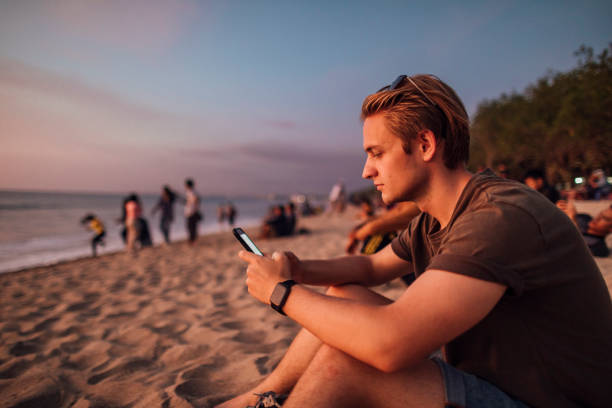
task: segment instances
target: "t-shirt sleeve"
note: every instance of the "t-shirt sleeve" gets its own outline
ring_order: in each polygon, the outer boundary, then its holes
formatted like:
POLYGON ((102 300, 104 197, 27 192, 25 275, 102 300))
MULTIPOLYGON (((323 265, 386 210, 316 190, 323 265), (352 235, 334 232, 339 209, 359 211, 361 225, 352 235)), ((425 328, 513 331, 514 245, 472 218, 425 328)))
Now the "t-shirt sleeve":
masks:
POLYGON ((410 262, 412 261, 412 258, 410 248, 410 238, 411 234, 409 226, 401 232, 398 236, 394 238, 391 244, 392 249, 397 256, 403 260, 410 262))
POLYGON ((462 274, 479 279, 500 283, 507 286, 511 295, 521 295, 525 286, 525 271, 529 270, 529 263, 538 261, 546 252, 544 243, 538 222, 529 214, 523 210, 509 204, 499 203, 489 205, 460 216, 442 242, 439 250, 426 269, 436 269, 462 274))

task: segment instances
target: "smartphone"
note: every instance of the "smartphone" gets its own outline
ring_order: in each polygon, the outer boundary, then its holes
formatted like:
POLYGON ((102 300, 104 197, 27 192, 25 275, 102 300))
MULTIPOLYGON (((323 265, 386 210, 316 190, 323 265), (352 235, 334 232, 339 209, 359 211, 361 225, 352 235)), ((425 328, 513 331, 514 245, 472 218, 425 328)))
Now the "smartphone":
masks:
POLYGON ((240 228, 233 228, 233 233, 238 240, 247 251, 254 253, 258 255, 263 256, 263 252, 257 248, 257 247, 246 233, 240 228))

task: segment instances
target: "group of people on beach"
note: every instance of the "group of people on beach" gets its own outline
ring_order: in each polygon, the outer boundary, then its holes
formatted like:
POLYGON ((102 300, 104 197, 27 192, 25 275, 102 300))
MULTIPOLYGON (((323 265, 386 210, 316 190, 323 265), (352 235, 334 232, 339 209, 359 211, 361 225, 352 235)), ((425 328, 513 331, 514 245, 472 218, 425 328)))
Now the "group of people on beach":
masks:
MULTIPOLYGON (((161 213, 159 227, 166 244, 170 244, 170 235, 171 225, 174 220, 174 205, 178 198, 185 204, 184 213, 188 235, 188 242, 192 245, 196 242, 198 234, 198 225, 203 219, 203 214, 200 209, 201 200, 195 189, 195 182, 189 178, 185 180, 185 197, 180 196, 167 185, 162 186, 161 196, 151 211, 151 215, 155 215, 158 211, 161 213)), ((144 216, 143 207, 139 196, 135 193, 131 193, 123 200, 121 208, 122 216, 116 220, 122 227, 119 233, 126 245, 126 250, 130 253, 135 254, 138 248, 151 247, 153 243, 147 220, 144 216)), ((103 222, 94 214, 90 213, 81 218, 81 223, 95 233, 91 241, 92 252, 93 256, 97 256, 97 247, 104 244, 106 232, 103 222)))
MULTIPOLYGON (((570 216, 532 186, 496 175, 489 169, 473 174, 466 169, 470 140, 468 116, 460 99, 452 88, 433 75, 400 76, 388 85, 366 97, 362 105, 363 147, 367 155, 362 176, 372 181, 386 205, 396 204, 395 216, 378 219, 387 227, 403 215, 404 228, 389 244, 367 255, 350 255, 328 260, 302 260, 290 252, 262 256, 241 250, 239 257, 248 264, 245 277, 249 293, 255 298, 303 327, 275 369, 257 386, 218 406, 224 408, 297 406, 370 407, 608 407, 612 397, 609 381, 612 376, 612 303, 605 282, 584 239, 570 216), (369 289, 406 275, 414 275, 404 293, 394 301, 369 289), (325 294, 312 289, 312 285, 327 287, 325 294)), ((357 228, 353 240, 361 237, 357 228)))
POLYGON ((293 235, 295 232, 297 216, 294 202, 289 202, 284 205, 278 204, 270 207, 268 214, 264 219, 260 232, 260 238, 265 239, 275 237, 280 237, 293 235))

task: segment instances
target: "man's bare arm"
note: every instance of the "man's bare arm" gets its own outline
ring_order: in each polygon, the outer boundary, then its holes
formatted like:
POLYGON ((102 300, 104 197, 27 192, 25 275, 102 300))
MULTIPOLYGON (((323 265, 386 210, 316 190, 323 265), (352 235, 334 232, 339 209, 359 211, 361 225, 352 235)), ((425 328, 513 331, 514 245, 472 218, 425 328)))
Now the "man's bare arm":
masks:
POLYGON ((338 349, 365 363, 386 372, 393 372, 410 366, 426 358, 429 354, 475 325, 487 315, 503 295, 506 286, 445 271, 429 270, 416 280, 396 302, 386 306, 376 306, 319 294, 303 286, 295 286, 284 308, 285 313, 328 345, 338 349))
POLYGON ((380 215, 371 221, 365 224, 355 231, 355 238, 359 240, 364 240, 369 235, 386 233, 405 229, 413 218, 421 212, 414 202, 400 202, 392 209, 380 215))
POLYGON ((411 264, 398 257, 393 251, 390 244, 382 250, 375 254, 367 256, 348 256, 327 260, 309 260, 299 261, 295 258, 290 257, 292 265, 291 269, 293 278, 298 282, 313 285, 327 286, 354 283, 366 286, 373 286, 381 284, 403 275, 411 271, 411 264))

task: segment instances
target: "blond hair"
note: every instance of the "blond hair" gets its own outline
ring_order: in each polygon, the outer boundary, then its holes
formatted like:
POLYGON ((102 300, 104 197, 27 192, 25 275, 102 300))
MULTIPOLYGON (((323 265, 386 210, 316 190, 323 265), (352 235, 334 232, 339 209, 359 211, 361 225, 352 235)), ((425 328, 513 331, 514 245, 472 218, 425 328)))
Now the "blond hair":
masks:
POLYGON ((444 165, 451 169, 457 168, 461 163, 467 163, 469 156, 469 120, 463 104, 453 89, 438 78, 432 75, 416 75, 409 78, 404 79, 397 88, 392 90, 384 89, 366 97, 362 105, 361 120, 381 112, 384 116, 387 128, 403 140, 403 148, 406 153, 410 154, 410 142, 421 130, 428 129, 434 133, 437 145, 444 141, 443 158, 444 165))

